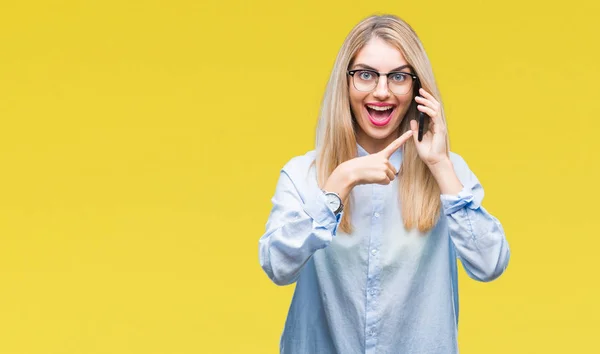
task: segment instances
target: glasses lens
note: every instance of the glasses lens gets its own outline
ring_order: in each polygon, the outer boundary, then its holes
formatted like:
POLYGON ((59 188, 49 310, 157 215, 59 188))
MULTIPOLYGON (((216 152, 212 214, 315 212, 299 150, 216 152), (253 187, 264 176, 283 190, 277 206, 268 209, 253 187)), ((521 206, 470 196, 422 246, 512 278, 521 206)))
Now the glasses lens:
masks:
POLYGON ((363 70, 359 70, 354 73, 353 78, 354 85, 357 90, 367 92, 372 91, 376 87, 377 83, 377 75, 370 71, 363 70))
POLYGON ((393 73, 388 76, 388 86, 391 92, 395 94, 403 95, 409 93, 413 85, 413 81, 414 81, 413 77, 405 73, 393 73))

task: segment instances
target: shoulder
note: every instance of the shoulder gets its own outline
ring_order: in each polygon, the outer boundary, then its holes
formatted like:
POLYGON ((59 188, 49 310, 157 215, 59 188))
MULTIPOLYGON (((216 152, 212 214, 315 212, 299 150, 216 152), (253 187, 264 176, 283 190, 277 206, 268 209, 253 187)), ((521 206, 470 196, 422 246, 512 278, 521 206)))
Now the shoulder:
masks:
POLYGON ((450 151, 449 154, 450 161, 451 161, 455 169, 461 169, 468 168, 467 164, 463 157, 457 153, 450 151))
POLYGON ((289 181, 286 188, 292 186, 299 195, 301 200, 306 200, 306 193, 318 187, 316 179, 316 168, 312 165, 316 158, 316 150, 312 150, 302 155, 293 157, 281 168, 281 175, 286 177, 282 181, 289 181))
POLYGON ((464 158, 458 154, 451 151, 449 155, 454 168, 454 170, 458 178, 466 189, 468 189, 474 196, 480 204, 484 196, 484 191, 482 186, 479 180, 475 174, 471 170, 464 158))
POLYGON ((456 174, 460 180, 464 183, 469 180, 475 178, 473 173, 464 158, 460 155, 456 153, 451 151, 449 154, 450 160, 452 163, 456 174))
POLYGON ((305 175, 310 169, 312 164, 315 160, 316 156, 316 150, 311 150, 302 155, 297 156, 293 157, 283 166, 282 171, 286 172, 290 177, 296 177, 301 175, 305 175))
POLYGON ((452 164, 466 165, 466 163, 463 157, 457 153, 452 151, 450 151, 449 154, 450 160, 454 163, 452 164))

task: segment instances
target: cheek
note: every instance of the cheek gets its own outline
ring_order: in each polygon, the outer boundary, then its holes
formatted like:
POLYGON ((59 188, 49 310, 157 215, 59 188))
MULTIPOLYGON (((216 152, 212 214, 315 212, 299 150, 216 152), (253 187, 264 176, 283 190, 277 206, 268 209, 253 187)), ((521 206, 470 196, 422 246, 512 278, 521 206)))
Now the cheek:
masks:
POLYGON ((402 117, 408 111, 414 98, 411 96, 407 97, 399 97, 398 99, 399 111, 402 117))
POLYGON ((360 114, 364 103, 364 99, 366 96, 365 94, 351 90, 350 90, 349 94, 351 109, 355 116, 360 114))
POLYGON ((414 99, 415 98, 411 95, 412 96, 405 96, 397 97, 399 104, 399 105, 407 107, 411 105, 411 104, 414 99))

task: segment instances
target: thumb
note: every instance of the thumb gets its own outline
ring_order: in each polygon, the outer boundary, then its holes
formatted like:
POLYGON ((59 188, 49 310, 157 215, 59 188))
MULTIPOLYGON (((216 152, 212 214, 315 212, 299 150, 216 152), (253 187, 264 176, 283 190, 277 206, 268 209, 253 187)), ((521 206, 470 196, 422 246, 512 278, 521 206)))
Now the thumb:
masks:
POLYGON ((381 151, 382 155, 389 159, 393 153, 397 150, 413 135, 413 131, 412 130, 408 130, 398 138, 388 145, 385 149, 381 151))

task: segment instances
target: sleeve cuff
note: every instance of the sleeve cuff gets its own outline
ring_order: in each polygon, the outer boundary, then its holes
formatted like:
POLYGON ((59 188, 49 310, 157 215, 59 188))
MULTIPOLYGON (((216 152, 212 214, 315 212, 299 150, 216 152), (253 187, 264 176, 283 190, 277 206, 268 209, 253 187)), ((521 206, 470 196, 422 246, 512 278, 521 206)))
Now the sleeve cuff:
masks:
POLYGON ((334 236, 336 233, 338 225, 344 212, 342 211, 336 216, 327 205, 327 202, 324 194, 319 191, 319 192, 311 194, 310 199, 305 200, 304 207, 304 211, 318 224, 331 231, 334 236))
POLYGON ((473 189, 477 186, 464 186, 458 195, 451 195, 443 194, 440 196, 442 203, 443 208, 445 215, 449 215, 454 213, 461 209, 467 207, 471 209, 477 209, 481 206, 477 201, 474 196, 473 189))

